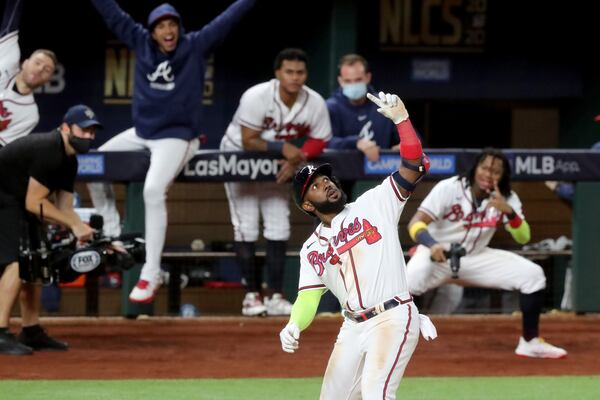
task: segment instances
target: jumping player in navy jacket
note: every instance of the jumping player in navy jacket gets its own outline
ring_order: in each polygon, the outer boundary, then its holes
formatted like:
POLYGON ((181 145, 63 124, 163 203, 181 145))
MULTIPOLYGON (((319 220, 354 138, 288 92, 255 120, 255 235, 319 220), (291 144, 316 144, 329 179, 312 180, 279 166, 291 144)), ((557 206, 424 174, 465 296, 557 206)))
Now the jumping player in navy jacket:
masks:
MULTIPOLYGON (((104 151, 126 151, 148 149, 151 153, 151 160, 144 187, 146 245, 147 251, 146 261, 139 280, 129 297, 132 302, 151 303, 160 284, 160 262, 167 228, 166 193, 169 185, 196 151, 199 145, 198 136, 202 125, 201 108, 206 62, 207 58, 217 45, 221 43, 231 29, 254 4, 255 0, 238 0, 211 22, 198 31, 185 33, 182 25, 181 16, 174 7, 166 3, 155 8, 149 15, 146 27, 136 22, 112 0, 91 0, 94 5, 114 34, 136 52, 136 59, 132 111, 133 127, 115 136, 98 149, 104 151)), ((95 208, 103 215, 107 235, 120 235, 120 222, 111 185, 97 183, 89 185, 90 192, 95 208)))

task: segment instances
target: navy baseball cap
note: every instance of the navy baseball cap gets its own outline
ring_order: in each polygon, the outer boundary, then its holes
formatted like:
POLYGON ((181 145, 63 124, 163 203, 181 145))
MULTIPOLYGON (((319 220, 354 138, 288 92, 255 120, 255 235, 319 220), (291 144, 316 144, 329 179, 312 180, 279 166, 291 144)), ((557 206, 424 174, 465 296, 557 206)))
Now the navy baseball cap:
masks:
POLYGON ((299 170, 294 177, 293 182, 294 199, 298 207, 304 211, 301 206, 303 201, 304 196, 313 179, 319 176, 323 175, 333 179, 332 172, 332 166, 327 163, 316 166, 309 164, 299 170))
POLYGON ((159 20, 166 18, 174 18, 179 22, 181 19, 180 15, 175 8, 171 5, 167 3, 163 3, 152 10, 148 17, 147 26, 152 30, 154 26, 159 20))
POLYGON ((85 105, 79 104, 69 108, 63 118, 63 122, 69 125, 75 124, 82 128, 87 128, 93 126, 97 126, 98 128, 102 128, 102 126, 96 118, 96 116, 92 109, 85 105))

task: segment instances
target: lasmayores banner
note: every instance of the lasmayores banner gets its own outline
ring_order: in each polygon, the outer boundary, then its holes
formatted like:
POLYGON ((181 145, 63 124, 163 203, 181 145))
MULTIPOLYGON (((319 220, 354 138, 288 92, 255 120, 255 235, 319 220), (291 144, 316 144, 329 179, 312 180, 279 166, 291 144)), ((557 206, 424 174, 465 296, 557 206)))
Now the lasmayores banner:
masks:
MULTIPOLYGON (((177 180, 192 182, 245 181, 274 181, 278 172, 281 156, 276 154, 249 152, 222 152, 210 150, 204 150, 197 153, 185 166, 177 180)), ((526 181, 537 180, 600 181, 600 151, 585 150, 545 151, 541 150, 521 151, 504 150, 511 164, 513 180, 526 181)), ((149 152, 95 152, 85 155, 78 156, 79 162, 78 179, 88 181, 143 181, 149 164, 149 152)), ((371 162, 365 159, 363 154, 357 151, 328 151, 311 162, 318 163, 331 163, 337 177, 343 180, 362 179, 377 180, 389 175, 398 169, 401 161, 398 153, 394 151, 382 151, 379 162, 371 162)), ((469 170, 480 151, 476 149, 424 149, 430 158, 430 171, 425 179, 438 180, 469 170)))

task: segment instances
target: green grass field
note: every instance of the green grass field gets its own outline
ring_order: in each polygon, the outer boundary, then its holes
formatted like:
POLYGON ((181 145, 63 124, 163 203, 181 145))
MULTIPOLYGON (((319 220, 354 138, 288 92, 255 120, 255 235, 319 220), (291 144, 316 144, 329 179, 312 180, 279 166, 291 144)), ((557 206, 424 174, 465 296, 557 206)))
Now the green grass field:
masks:
MULTIPOLYGON (((13 400, 193 400, 201 399, 230 400, 237 399, 252 400, 277 399, 294 400, 317 399, 320 390, 321 378, 308 378, 306 379, 240 379, 156 380, 12 380, 0 381, 0 399, 13 400)), ((486 377, 458 378, 403 378, 397 398, 415 400, 561 400, 569 399, 584 400, 600 400, 600 376, 562 376, 558 377, 486 377)))

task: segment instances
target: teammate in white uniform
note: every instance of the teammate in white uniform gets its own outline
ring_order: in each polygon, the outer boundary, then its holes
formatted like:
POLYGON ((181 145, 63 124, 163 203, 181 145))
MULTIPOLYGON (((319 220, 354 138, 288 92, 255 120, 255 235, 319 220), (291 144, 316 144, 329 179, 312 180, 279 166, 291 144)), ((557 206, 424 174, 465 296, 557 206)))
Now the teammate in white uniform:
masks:
POLYGON ((402 101, 395 95, 380 93, 380 99, 370 96, 379 106, 378 111, 394 121, 400 136, 402 166, 379 185, 360 196, 355 202, 346 204, 346 195, 340 190, 330 165, 326 164, 317 167, 309 165, 301 169, 294 178, 294 192, 296 203, 305 213, 318 217, 321 222, 303 246, 300 255, 301 266, 298 297, 294 305, 290 321, 279 334, 283 350, 292 353, 298 348, 300 331, 306 328, 314 318, 321 295, 328 289, 337 297, 343 309, 344 319, 326 370, 321 391, 321 399, 395 399, 397 389, 404 371, 418 342, 419 327, 426 338, 435 338, 435 329, 427 317, 421 316, 409 293, 397 226, 406 201, 420 179, 426 172, 428 163, 402 101))
POLYGON ((0 148, 18 138, 29 134, 39 122, 38 108, 34 100, 33 91, 47 83, 54 72, 57 63, 55 54, 49 50, 41 49, 35 50, 28 59, 27 58, 19 69, 20 51, 18 40, 18 26, 23 0, 10 0, 6 2, 0 30, 0 148))
POLYGON ((242 314, 252 316, 267 313, 271 315, 289 315, 292 305, 281 295, 287 242, 290 236, 289 209, 289 190, 287 184, 300 162, 317 156, 323 149, 331 136, 331 127, 325 101, 318 93, 304 85, 307 77, 307 56, 301 49, 285 49, 277 55, 274 65, 276 79, 253 86, 242 95, 239 106, 221 142, 220 149, 226 151, 273 151, 283 156, 277 176, 277 182, 258 183, 248 182, 225 182, 234 232, 236 256, 242 270, 247 293, 242 305, 242 314), (264 236, 267 240, 266 257, 270 290, 275 293, 263 303, 259 294, 261 281, 257 276, 255 261, 255 246, 259 233, 259 220, 261 213, 264 224, 264 236), (298 139, 306 139, 301 148, 290 143, 298 139))
POLYGON ((409 223, 409 232, 412 238, 420 244, 407 266, 410 294, 418 295, 448 282, 472 286, 521 291, 520 302, 523 315, 523 334, 515 351, 520 356, 547 358, 561 358, 567 355, 566 351, 543 341, 539 336, 539 318, 543 305, 546 278, 541 267, 526 259, 509 251, 488 248, 498 224, 503 224, 517 242, 523 244, 530 240, 530 230, 524 216, 519 198, 510 186, 510 165, 505 155, 499 150, 488 148, 483 150, 467 173, 440 181, 423 201, 418 210, 409 223), (466 255, 461 258, 458 279, 453 279, 445 253, 452 243, 459 243, 466 251, 466 255))

